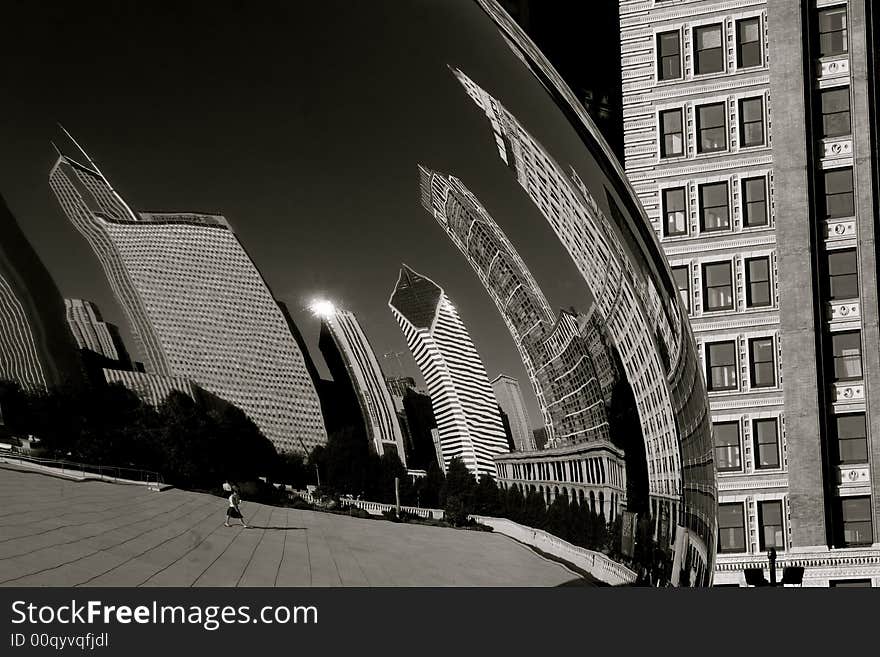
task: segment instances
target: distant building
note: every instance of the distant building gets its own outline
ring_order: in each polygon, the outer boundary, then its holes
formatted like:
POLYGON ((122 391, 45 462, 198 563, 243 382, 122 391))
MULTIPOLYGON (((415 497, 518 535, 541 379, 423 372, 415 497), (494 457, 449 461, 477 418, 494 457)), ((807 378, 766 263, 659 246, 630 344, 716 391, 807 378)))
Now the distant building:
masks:
POLYGON ((359 428, 363 428, 366 437, 377 454, 395 453, 406 467, 406 458, 403 436, 394 404, 379 362, 369 341, 354 313, 333 305, 329 302, 317 302, 312 309, 322 320, 319 345, 335 382, 349 391, 359 415, 359 428))
POLYGON ((65 298, 64 301, 68 325, 83 355, 87 369, 110 367, 116 369, 133 369, 132 363, 117 326, 103 321, 100 311, 94 303, 86 300, 65 298))
POLYGON ((172 392, 178 392, 188 395, 194 400, 198 400, 196 386, 191 382, 179 377, 171 377, 131 371, 104 369, 104 376, 107 383, 119 383, 138 395, 144 402, 153 406, 160 406, 172 392))
POLYGON ((269 288, 223 216, 203 213, 134 213, 84 152, 85 164, 61 154, 50 172, 50 185, 66 215, 92 247, 127 318, 151 374, 187 379, 217 398, 241 408, 280 452, 306 452, 327 441, 316 387, 286 317, 269 288))
POLYGON ((76 346, 64 319, 64 304, 56 285, 22 231, 4 199, 0 196, 0 379, 12 381, 27 389, 40 389, 64 383, 81 384, 83 373, 76 346))
POLYGON ((507 443, 496 400, 483 364, 464 324, 443 289, 431 280, 404 265, 401 269, 397 283, 389 301, 389 306, 403 331, 408 345, 428 387, 438 430, 444 470, 453 458, 460 457, 471 472, 478 476, 485 474, 495 475, 494 456, 507 452, 507 443))
POLYGON ((534 438, 530 425, 526 408, 518 380, 506 374, 499 374, 491 383, 500 406, 504 411, 508 419, 513 443, 517 451, 531 451, 536 449, 534 438))
POLYGON ((545 449, 547 445, 547 432, 545 427, 541 427, 532 431, 535 443, 536 449, 541 450, 545 449))
POLYGON ((415 380, 411 377, 390 377, 385 380, 392 396, 402 399, 407 390, 414 389, 416 388, 415 380))

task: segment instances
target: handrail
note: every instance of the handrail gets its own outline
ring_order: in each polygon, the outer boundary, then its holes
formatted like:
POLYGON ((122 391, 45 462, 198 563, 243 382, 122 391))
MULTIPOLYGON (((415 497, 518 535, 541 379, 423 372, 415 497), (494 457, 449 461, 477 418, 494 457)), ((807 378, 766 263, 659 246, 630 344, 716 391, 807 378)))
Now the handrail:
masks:
POLYGON ((160 472, 133 467, 83 463, 61 459, 55 459, 31 456, 18 452, 2 450, 0 455, 8 460, 16 460, 20 463, 27 462, 37 465, 60 468, 63 474, 66 470, 78 471, 83 475, 87 474, 98 474, 102 479, 106 477, 116 480, 138 481, 150 484, 164 485, 164 480, 160 472))

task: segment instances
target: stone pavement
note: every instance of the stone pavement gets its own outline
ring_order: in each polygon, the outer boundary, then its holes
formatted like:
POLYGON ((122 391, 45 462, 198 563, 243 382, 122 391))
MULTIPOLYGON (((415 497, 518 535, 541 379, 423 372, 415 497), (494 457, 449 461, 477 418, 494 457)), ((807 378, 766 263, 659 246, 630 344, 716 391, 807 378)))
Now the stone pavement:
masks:
POLYGON ((0 585, 11 586, 558 586, 581 578, 562 565, 544 558, 518 542, 498 534, 402 524, 243 502, 242 510, 251 528, 223 527, 227 502, 222 498, 174 489, 154 493, 139 486, 88 481, 77 482, 3 466, 0 471, 0 585))

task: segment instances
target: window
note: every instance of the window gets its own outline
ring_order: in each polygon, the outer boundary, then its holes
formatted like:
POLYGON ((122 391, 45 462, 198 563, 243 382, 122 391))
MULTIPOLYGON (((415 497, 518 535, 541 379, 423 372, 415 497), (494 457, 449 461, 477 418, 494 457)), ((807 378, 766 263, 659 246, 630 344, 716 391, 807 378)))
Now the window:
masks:
POLYGON ((724 503, 718 505, 719 539, 719 552, 729 553, 745 551, 745 526, 743 505, 739 503, 724 503))
POLYGON ((845 6, 840 6, 821 10, 818 13, 819 43, 819 56, 828 56, 846 53, 848 49, 847 38, 847 21, 846 10, 845 6))
POLYGON ((657 34, 657 41, 658 63, 658 80, 664 80, 676 79, 681 77, 681 64, 680 33, 676 31, 657 34))
POLYGON ((764 131, 763 100, 760 96, 756 98, 744 99, 740 101, 740 142, 742 147, 749 147, 763 145, 765 141, 764 131))
POLYGON ((759 19, 757 17, 738 21, 736 25, 737 35, 737 67, 744 68, 758 66, 762 64, 760 40, 760 26, 759 19))
POLYGON ((722 151, 727 148, 725 121, 725 105, 723 102, 697 107, 698 152, 703 153, 722 151))
POLYGON ((767 208, 766 185, 765 177, 743 179, 742 187, 743 209, 743 222, 746 227, 762 226, 767 225, 768 221, 767 208))
POLYGON ((675 283, 682 301, 688 313, 691 312, 690 277, 690 267, 686 265, 682 266, 672 267, 672 272, 675 283))
POLYGON ((751 378, 751 388, 770 387, 775 386, 776 382, 773 349, 773 338, 756 338, 750 340, 749 343, 751 378))
POLYGON ((721 423, 713 423, 713 432, 715 444, 715 462, 717 471, 721 472, 742 470, 739 428, 739 422, 723 422, 721 423))
POLYGON ((758 504, 758 519, 761 530, 760 537, 760 550, 768 550, 771 546, 782 550, 785 546, 784 537, 782 503, 779 499, 771 501, 760 501, 758 504))
POLYGON ((680 109, 662 111, 660 114, 661 138, 661 157, 667 157, 680 156, 684 153, 683 143, 684 145, 682 122, 682 110, 680 109))
POLYGON ((704 74, 720 72, 724 71, 724 60, 722 30, 722 24, 694 28, 695 62, 695 74, 704 74))
POLYGON ((842 542, 845 547, 871 544, 873 540, 870 497, 850 497, 841 499, 842 542))
POLYGON ((701 230, 707 232, 730 229, 728 197, 728 186, 726 182, 700 185, 699 190, 700 208, 701 230))
POLYGON ((854 215, 853 181, 851 168, 843 168, 824 171, 825 218, 847 217, 854 215))
POLYGON ((674 236, 687 234, 686 201, 685 188, 663 189, 664 236, 674 236))
POLYGON ((705 310, 710 311, 733 309, 733 290, 731 266, 730 262, 709 263, 703 266, 704 304, 705 310))
POLYGON ((745 261, 746 269, 746 299, 748 307, 763 307, 771 305, 770 264, 770 258, 765 256, 748 259, 745 261))
POLYGON ((728 390, 737 389, 736 354, 735 342, 730 341, 708 344, 706 353, 708 374, 708 388, 711 391, 728 390))
POLYGON ((778 425, 776 419, 771 418, 769 419, 756 419, 753 423, 753 431, 755 455, 755 465, 756 469, 774 469, 780 467, 780 455, 778 435, 778 425))
POLYGON ((849 87, 840 87, 842 88, 826 89, 821 91, 820 95, 823 131, 822 136, 827 138, 851 134, 850 101, 849 87))
POLYGON ((857 263, 856 249, 833 250, 827 254, 829 277, 829 296, 830 300, 853 299, 858 298, 859 294, 857 263))
POLYGON ((839 464, 862 463, 868 463, 867 431, 865 414, 840 415, 836 416, 836 430, 838 449, 838 460, 839 464))
POLYGON ((832 346, 835 380, 842 381, 860 379, 862 375, 861 348, 860 331, 832 333, 832 346))
POLYGON ((853 579, 849 580, 842 580, 830 581, 830 586, 835 588, 840 587, 872 587, 871 579, 853 579))

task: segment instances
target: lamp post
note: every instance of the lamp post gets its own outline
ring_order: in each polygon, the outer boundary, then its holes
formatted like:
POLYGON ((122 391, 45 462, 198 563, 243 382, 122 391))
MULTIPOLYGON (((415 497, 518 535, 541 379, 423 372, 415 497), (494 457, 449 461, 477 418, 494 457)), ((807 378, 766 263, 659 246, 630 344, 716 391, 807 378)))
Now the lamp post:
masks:
POLYGON ((777 553, 775 546, 769 549, 768 554, 770 577, 769 583, 765 578, 763 568, 747 568, 744 572, 747 586, 751 586, 760 587, 764 586, 777 587, 787 585, 802 585, 804 572, 804 567, 800 566, 786 566, 783 570, 783 574, 781 582, 777 582, 777 573, 776 569, 777 553))

